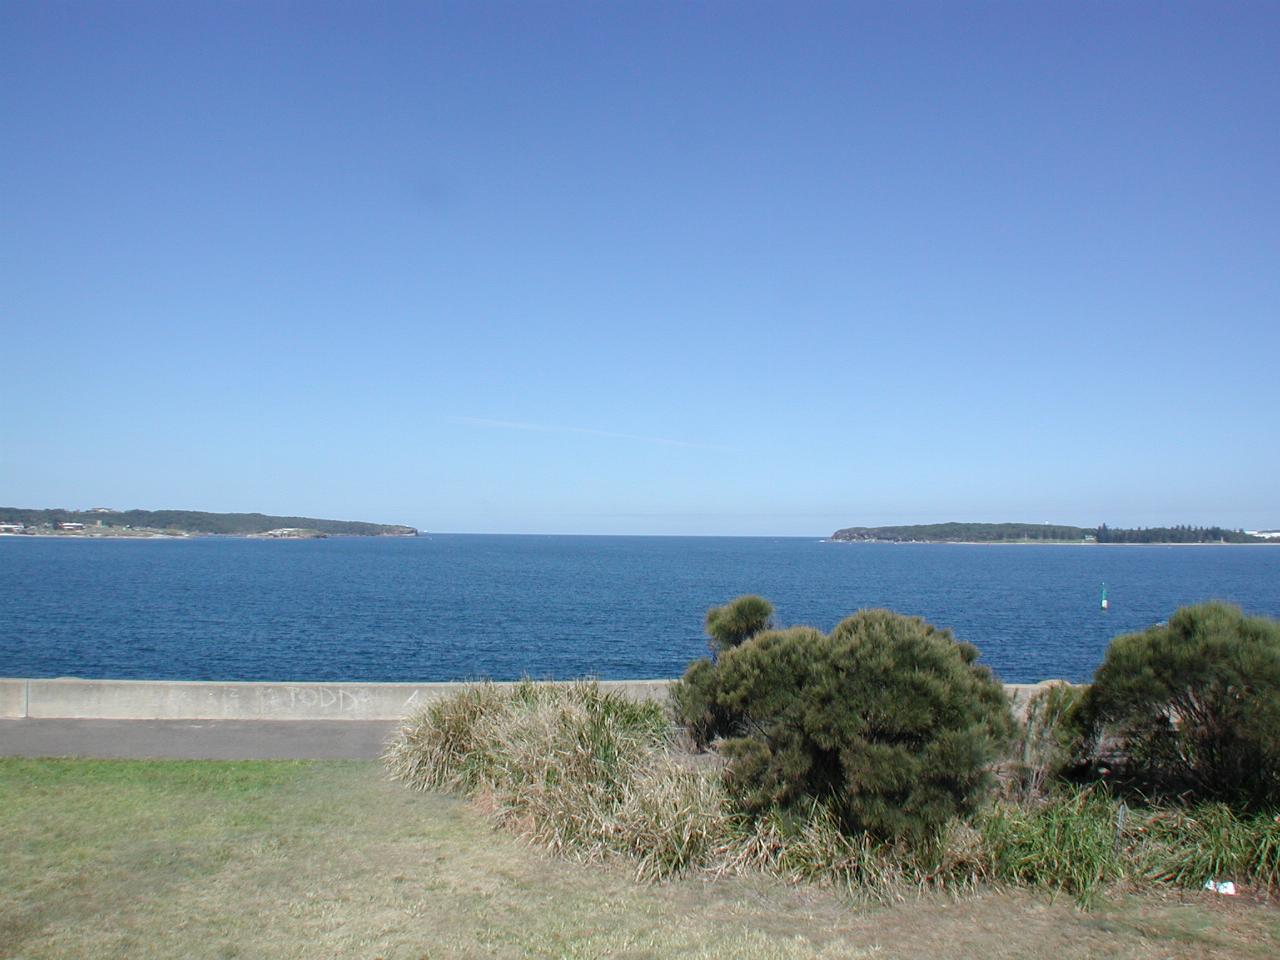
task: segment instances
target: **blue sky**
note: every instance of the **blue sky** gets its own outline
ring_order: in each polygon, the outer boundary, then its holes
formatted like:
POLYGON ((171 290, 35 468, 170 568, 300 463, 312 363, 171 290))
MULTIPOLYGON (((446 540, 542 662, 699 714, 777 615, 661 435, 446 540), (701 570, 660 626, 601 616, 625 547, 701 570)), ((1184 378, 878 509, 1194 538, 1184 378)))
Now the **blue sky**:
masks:
POLYGON ((438 531, 824 535, 843 525, 967 520, 1280 526, 1280 56, 1280 3, 600 4, 6 3, 0 9, 0 289, 5 354, 0 382, 0 504, 244 510, 403 522, 438 531))

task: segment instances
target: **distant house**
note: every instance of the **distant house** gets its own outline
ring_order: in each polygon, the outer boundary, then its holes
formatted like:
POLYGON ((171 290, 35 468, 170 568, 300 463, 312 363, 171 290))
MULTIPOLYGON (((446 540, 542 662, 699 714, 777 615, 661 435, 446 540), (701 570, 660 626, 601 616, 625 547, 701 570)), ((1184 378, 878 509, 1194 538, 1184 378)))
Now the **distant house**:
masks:
POLYGON ((25 530, 24 524, 18 523, 0 523, 0 533, 19 533, 25 530))
POLYGON ((94 507, 89 510, 88 513, 99 514, 109 514, 118 513, 119 511, 113 508, 101 507, 94 507))
POLYGON ((80 522, 62 522, 58 524, 59 529, 70 531, 79 531, 84 529, 85 525, 80 522))
POLYGON ((1258 531, 1245 531, 1247 535, 1267 539, 1280 539, 1280 530, 1262 530, 1258 531))

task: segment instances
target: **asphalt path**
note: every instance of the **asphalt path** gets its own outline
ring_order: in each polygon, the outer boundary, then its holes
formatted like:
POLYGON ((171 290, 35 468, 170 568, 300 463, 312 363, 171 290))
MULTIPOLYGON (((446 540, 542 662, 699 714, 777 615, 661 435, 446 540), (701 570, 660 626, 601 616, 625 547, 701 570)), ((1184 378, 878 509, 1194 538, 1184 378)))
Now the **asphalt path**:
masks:
POLYGON ((397 725, 395 721, 236 721, 202 720, 0 719, 0 756, 37 757, 228 759, 376 759, 397 725))

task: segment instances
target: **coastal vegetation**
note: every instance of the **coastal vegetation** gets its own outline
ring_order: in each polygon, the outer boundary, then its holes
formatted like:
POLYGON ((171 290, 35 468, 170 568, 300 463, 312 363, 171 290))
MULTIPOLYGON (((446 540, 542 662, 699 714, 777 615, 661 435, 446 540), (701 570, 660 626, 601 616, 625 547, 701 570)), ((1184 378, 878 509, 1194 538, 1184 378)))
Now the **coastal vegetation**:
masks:
POLYGON ((917 896, 901 908, 852 909, 841 891, 781 883, 758 874, 674 877, 660 884, 635 882, 628 861, 587 865, 548 855, 505 831, 495 831, 476 807, 444 793, 407 791, 371 762, 0 760, 0 859, 5 869, 0 908, 0 956, 44 960, 287 958, 583 958, 609 957, 762 960, 923 960, 934 956, 1060 960, 1119 955, 1132 960, 1274 957, 1279 937, 1274 910, 1203 895, 1174 898, 1134 892, 1099 903, 1088 914, 1075 909, 1067 896, 1051 904, 1013 888, 958 900, 946 894, 917 896))
POLYGON ((710 608, 705 619, 704 628, 708 637, 711 657, 700 658, 689 665, 681 681, 672 686, 671 699, 675 715, 699 749, 705 748, 712 740, 729 734, 741 721, 740 713, 729 708, 720 694, 719 679, 715 659, 754 636, 772 627, 773 606, 766 600, 754 594, 737 598, 729 604, 710 608))
POLYGON ((80 510, 0 507, 0 523, 21 525, 30 532, 62 530, 65 525, 81 525, 86 532, 95 531, 109 533, 143 530, 187 534, 243 536, 285 530, 294 530, 313 536, 320 534, 338 536, 411 536, 417 533, 415 528, 407 526, 299 517, 274 516, 257 513, 216 513, 180 510, 133 510, 119 511, 103 508, 80 510))
POLYGON ((1097 753, 1118 752, 1124 775, 1145 793, 1222 800, 1253 808, 1280 804, 1280 623, 1266 618, 1245 616, 1239 608, 1216 602, 1180 609, 1164 624, 1113 640, 1082 704, 1082 721, 1097 753))
POLYGON ((985 667, 977 666, 977 649, 918 619, 880 610, 865 610, 843 620, 830 634, 804 627, 762 632, 725 654, 719 661, 719 702, 741 720, 720 748, 729 761, 725 784, 745 810, 759 815, 775 809, 792 812, 816 801, 823 803, 843 833, 922 848, 936 844, 950 821, 973 814, 990 787, 989 767, 1013 732, 1004 690, 985 667))
POLYGON ((1157 637, 1119 638, 1094 691, 1049 684, 1014 719, 1002 688, 976 663, 977 651, 923 621, 885 611, 860 611, 828 634, 809 628, 772 629, 771 612, 755 597, 736 600, 706 620, 715 656, 696 662, 672 693, 673 723, 653 704, 630 704, 590 683, 564 688, 527 682, 509 691, 482 685, 425 708, 407 720, 385 755, 393 776, 419 790, 449 790, 474 799, 496 823, 557 854, 577 859, 625 863, 641 878, 759 874, 835 888, 857 898, 889 901, 929 890, 972 891, 993 885, 1061 892, 1092 906, 1105 890, 1199 887, 1226 879, 1263 894, 1280 892, 1280 798, 1275 790, 1280 679, 1260 667, 1247 682, 1230 670, 1267 664, 1280 655, 1280 626, 1217 603, 1185 609, 1172 618, 1162 647, 1157 637), (1215 762, 1215 775, 1234 774, 1239 791, 1207 778, 1179 777, 1180 792, 1147 793, 1153 751, 1140 735, 1158 729, 1190 758, 1215 762), (763 612, 726 647, 717 625, 742 622, 734 610, 763 612), (1134 669, 1139 687, 1114 686, 1122 663, 1134 669), (1243 642, 1251 650, 1235 667, 1229 664, 1243 642), (1116 700, 1129 700, 1133 713, 1116 710, 1116 700))
POLYGON ((1086 764, 1083 728, 1080 720, 1085 688, 1060 681, 1046 684, 1029 698, 1017 728, 1008 766, 1014 777, 1022 799, 1033 799, 1043 796, 1049 784, 1066 780, 1070 771, 1086 764))
POLYGON ((723 654, 773 626, 773 607, 770 602, 756 595, 747 595, 737 598, 727 605, 712 607, 707 613, 704 626, 713 654, 723 654))
POLYGON ((1105 523, 1095 528, 1050 524, 1002 523, 967 523, 951 522, 936 524, 843 528, 832 534, 831 539, 839 541, 994 543, 1006 542, 1099 543, 1150 543, 1173 544, 1212 543, 1280 543, 1280 538, 1257 537, 1242 530, 1232 530, 1216 526, 1182 526, 1125 529, 1108 527, 1105 523))

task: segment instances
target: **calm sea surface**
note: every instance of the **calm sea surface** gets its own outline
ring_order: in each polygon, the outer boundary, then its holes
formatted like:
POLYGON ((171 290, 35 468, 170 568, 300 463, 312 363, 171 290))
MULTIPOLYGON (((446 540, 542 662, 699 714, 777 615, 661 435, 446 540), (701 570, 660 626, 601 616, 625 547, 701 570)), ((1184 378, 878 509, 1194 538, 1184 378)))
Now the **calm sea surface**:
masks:
POLYGON ((678 676, 688 661, 706 652, 701 623, 707 607, 751 591, 773 600, 779 622, 828 628, 860 607, 881 606, 922 616, 980 647, 984 660, 1007 682, 1089 678, 1111 637, 1164 620, 1179 605, 1215 598, 1231 600, 1250 612, 1280 618, 1280 547, 1020 546, 841 544, 794 538, 677 538, 435 535, 429 538, 277 541, 214 538, 160 541, 0 538, 0 676, 375 681, 597 677, 616 679, 678 676), (1106 613, 1098 608, 1104 581, 1112 604, 1106 613))

